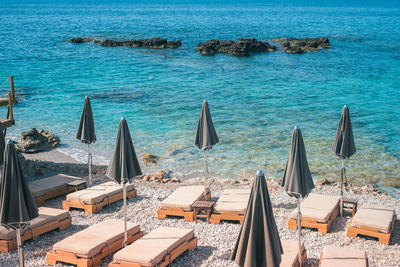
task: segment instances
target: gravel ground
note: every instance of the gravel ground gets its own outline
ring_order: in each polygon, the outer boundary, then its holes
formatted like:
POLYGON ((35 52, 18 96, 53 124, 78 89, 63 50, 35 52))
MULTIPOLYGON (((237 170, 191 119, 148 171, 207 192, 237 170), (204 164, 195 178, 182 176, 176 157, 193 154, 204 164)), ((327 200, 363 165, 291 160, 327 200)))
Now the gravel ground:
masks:
MULTIPOLYGON (((171 226, 195 229, 195 234, 198 238, 198 247, 192 252, 187 252, 173 262, 174 266, 238 266, 229 259, 240 229, 240 224, 229 222, 224 222, 219 225, 208 224, 203 220, 196 224, 192 222, 187 222, 179 218, 169 218, 162 220, 156 219, 156 213, 159 203, 169 195, 178 186, 184 184, 201 184, 201 180, 190 180, 180 184, 157 184, 139 181, 134 182, 138 191, 138 198, 128 200, 128 219, 140 224, 142 231, 147 233, 159 226, 171 226)), ((318 266, 319 257, 323 247, 328 245, 347 246, 366 250, 370 266, 400 266, 400 220, 396 221, 395 228, 389 245, 380 244, 375 240, 370 240, 363 238, 348 238, 345 233, 351 218, 347 217, 341 218, 337 217, 335 220, 329 233, 325 235, 313 230, 303 229, 302 234, 308 254, 307 266, 318 266)), ((45 234, 34 240, 24 242, 24 251, 26 266, 46 266, 45 260, 46 252, 50 251, 53 244, 75 233, 107 218, 123 218, 122 208, 122 200, 104 208, 99 214, 87 215, 79 210, 72 210, 72 226, 68 229, 61 232, 55 231, 45 234)), ((277 180, 268 179, 269 190, 276 220, 281 238, 292 239, 297 239, 297 231, 287 229, 287 221, 290 215, 296 207, 296 201, 288 196, 279 186, 277 180)), ((400 214, 400 201, 389 196, 362 192, 355 193, 347 192, 346 196, 355 196, 359 198, 359 206, 364 203, 379 204, 396 208, 396 214, 400 214)), ((241 181, 211 179, 212 198, 217 198, 224 188, 250 188, 251 181, 245 179, 241 181)), ((0 253, 0 266, 15 266, 18 260, 17 251, 9 253, 0 253)), ((325 194, 338 195, 340 191, 337 185, 332 186, 318 186, 314 191, 325 194)), ((47 207, 61 208, 61 202, 66 197, 59 197, 46 202, 47 207)), ((107 257, 102 261, 102 266, 107 266, 112 259, 107 257)), ((95 181, 99 183, 107 179, 96 176, 95 181)), ((59 263, 57 266, 66 266, 59 263)))

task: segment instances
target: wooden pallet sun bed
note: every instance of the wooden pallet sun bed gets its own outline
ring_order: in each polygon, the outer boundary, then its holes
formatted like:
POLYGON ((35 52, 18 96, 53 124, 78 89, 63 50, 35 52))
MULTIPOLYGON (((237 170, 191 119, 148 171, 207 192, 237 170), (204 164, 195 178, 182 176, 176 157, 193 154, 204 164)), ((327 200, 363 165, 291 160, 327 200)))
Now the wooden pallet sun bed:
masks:
MULTIPOLYGON (((356 237, 359 235, 377 238, 379 243, 385 244, 389 244, 390 238, 393 231, 395 222, 396 220, 396 216, 393 209, 374 206, 369 206, 365 205, 359 210, 353 218, 348 227, 347 236, 350 237, 356 237), (354 223, 359 218, 357 213, 362 212, 368 212, 369 211, 375 210, 376 214, 369 214, 372 216, 368 221, 367 219, 367 224, 370 224, 372 220, 377 219, 377 218, 381 220, 386 216, 387 219, 390 215, 393 218, 389 221, 386 221, 386 225, 389 225, 389 227, 384 227, 387 229, 379 229, 378 227, 374 227, 370 225, 363 225, 363 223, 358 222, 356 226, 354 223)), ((366 217, 363 217, 363 220, 366 220, 366 217)))
POLYGON ((194 236, 194 231, 189 229, 166 227, 161 227, 154 230, 136 242, 116 253, 112 262, 107 266, 112 267, 130 267, 153 266, 162 267, 170 265, 172 266, 172 261, 174 260, 187 251, 193 251, 197 246, 197 237, 194 236))
MULTIPOLYGON (((67 199, 62 202, 62 209, 69 210, 70 208, 83 209, 86 214, 94 214, 102 210, 106 206, 123 199, 123 191, 115 194, 102 193, 100 188, 99 195, 95 198, 101 197, 101 200, 97 201, 97 200, 93 201, 86 197, 82 197, 86 192, 90 193, 95 187, 92 187, 87 189, 67 195, 67 199), (72 195, 80 193, 81 197, 72 197, 72 195)), ((127 187, 127 198, 132 198, 130 199, 136 198, 137 194, 137 190, 132 186, 127 187)), ((102 184, 98 186, 105 185, 102 184)), ((109 182, 104 184, 111 183, 109 182)))
POLYGON ((161 203, 158 209, 157 214, 158 219, 166 219, 167 216, 175 216, 184 217, 185 221, 194 221, 194 212, 191 206, 195 201, 202 200, 211 200, 211 195, 208 190, 206 196, 204 196, 204 187, 200 186, 183 186, 180 187, 161 203))
MULTIPOLYGON (((21 237, 22 243, 28 240, 37 238, 41 235, 57 229, 60 231, 63 231, 71 226, 71 217, 68 213, 66 216, 60 217, 60 219, 55 220, 51 220, 48 222, 40 225, 36 227, 34 225, 27 229, 23 233, 21 237)), ((17 243, 16 238, 9 240, 0 240, 0 251, 7 253, 17 248, 17 243)), ((49 216, 44 214, 48 211, 57 210, 59 209, 45 208, 41 207, 39 210, 39 216, 49 216)))
MULTIPOLYGON (((328 233, 333 222, 338 215, 340 210, 339 203, 340 198, 336 196, 323 195, 311 193, 301 204, 301 209, 302 215, 301 222, 301 226, 304 227, 316 229, 320 232, 324 234, 328 233)), ((288 228, 293 230, 297 229, 297 210, 292 215, 292 216, 288 221, 288 228)))
POLYGON ((243 222, 244 216, 246 212, 247 207, 251 191, 250 189, 225 189, 214 206, 214 210, 211 216, 211 223, 218 224, 222 221, 238 221, 241 225, 243 222))
MULTIPOLYGON (((76 265, 78 267, 93 267, 101 265, 103 259, 111 255, 122 248, 124 239, 123 235, 115 241, 116 238, 111 238, 113 241, 108 244, 108 241, 104 241, 105 245, 103 247, 99 252, 94 255, 80 255, 76 253, 70 251, 66 251, 54 249, 47 253, 46 260, 47 265, 55 265, 58 263, 64 263, 76 265)), ((143 236, 143 232, 139 230, 138 232, 132 233, 128 233, 128 245, 139 239, 143 236)), ((118 226, 114 224, 114 227, 121 228, 123 229, 122 224, 118 226)), ((86 246, 83 251, 89 250, 86 246)), ((108 220, 108 222, 113 221, 117 221, 115 220, 108 220)), ((107 220, 102 222, 107 224, 107 220)), ((101 235, 101 231, 96 234, 101 235)), ((79 231, 76 235, 80 233, 79 231)), ((92 227, 97 225, 93 225, 92 227)))

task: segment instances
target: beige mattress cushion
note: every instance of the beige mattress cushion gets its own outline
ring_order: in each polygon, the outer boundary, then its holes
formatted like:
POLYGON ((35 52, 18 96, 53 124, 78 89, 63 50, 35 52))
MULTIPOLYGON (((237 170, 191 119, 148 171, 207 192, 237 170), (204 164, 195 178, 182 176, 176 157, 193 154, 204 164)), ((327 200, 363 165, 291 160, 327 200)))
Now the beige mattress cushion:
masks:
MULTIPOLYGON (((60 221, 66 218, 70 217, 70 215, 68 211, 60 209, 51 208, 43 207, 39 207, 38 209, 39 215, 40 216, 30 221, 30 223, 29 228, 28 228, 22 232, 28 231, 35 228, 54 221, 60 221)), ((10 230, 5 227, 0 225, 0 239, 3 240, 11 240, 15 239, 16 235, 16 231, 10 229, 10 230)))
POLYGON ((162 209, 175 208, 180 208, 184 210, 185 211, 191 211, 192 209, 192 204, 196 201, 201 199, 203 195, 204 191, 204 186, 183 186, 179 187, 170 195, 160 203, 160 208, 162 209))
POLYGON ((63 174, 58 174, 56 175, 37 180, 28 183, 32 194, 35 197, 39 197, 45 194, 49 191, 56 190, 64 188, 67 190, 67 184, 72 181, 79 179, 81 180, 80 178, 63 174))
MULTIPOLYGON (((281 255, 282 259, 280 266, 281 267, 292 267, 294 262, 298 261, 298 242, 297 240, 293 240, 281 239, 282 248, 284 253, 281 255)), ((302 242, 302 252, 304 249, 304 242, 302 242)))
POLYGON ((379 230, 379 232, 388 233, 392 230, 391 227, 393 223, 395 212, 394 208, 387 207, 374 205, 368 205, 364 204, 361 208, 358 209, 352 221, 352 227, 358 227, 365 226, 375 228, 379 230))
MULTIPOLYGON (((334 211, 339 208, 339 204, 340 198, 339 196, 333 196, 317 194, 309 194, 303 201, 300 205, 301 208, 302 218, 307 218, 316 220, 317 222, 326 223, 329 219, 334 211)), ((292 218, 297 218, 297 208, 292 214, 292 218)))
MULTIPOLYGON (((110 181, 92 187, 74 192, 67 195, 66 198, 67 201, 75 200, 79 200, 85 204, 96 204, 103 201, 106 198, 122 192, 123 186, 112 181, 110 181)), ((134 189, 134 184, 126 184, 127 191, 130 191, 134 189)))
POLYGON ((114 256, 114 261, 119 262, 129 262, 138 263, 144 266, 155 266, 160 263, 167 254, 170 253, 181 244, 192 239, 194 235, 194 231, 190 229, 167 227, 159 227, 135 242, 118 252, 114 256))
POLYGON ((348 247, 340 247, 328 246, 323 249, 323 254, 321 267, 367 267, 367 258, 365 250, 358 250, 348 247))
POLYGON ((250 189, 225 189, 219 198, 214 207, 214 213, 232 212, 236 212, 240 214, 241 215, 245 214, 247 207, 251 191, 250 189))
MULTIPOLYGON (((79 257, 90 258, 96 255, 104 248, 110 245, 117 240, 123 238, 124 232, 124 224, 123 220, 111 219, 107 219, 99 223, 91 226, 64 239, 53 246, 53 251, 61 251, 73 253, 79 257)), ((128 221, 127 225, 128 231, 128 235, 134 234, 140 231, 140 226, 128 221)))

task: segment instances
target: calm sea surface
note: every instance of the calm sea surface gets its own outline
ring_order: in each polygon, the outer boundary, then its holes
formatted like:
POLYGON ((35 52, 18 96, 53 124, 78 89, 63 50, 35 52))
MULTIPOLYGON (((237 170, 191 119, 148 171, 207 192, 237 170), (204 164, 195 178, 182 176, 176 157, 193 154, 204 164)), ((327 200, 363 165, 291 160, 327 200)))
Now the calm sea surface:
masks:
MULTIPOLYGON (((14 109, 16 125, 7 131, 8 137, 18 137, 21 131, 34 127, 49 130, 57 134, 64 144, 61 150, 80 160, 86 160, 86 147, 74 138, 85 94, 91 98, 98 140, 93 146, 95 163, 106 163, 111 155, 120 117, 127 118, 137 153, 149 152, 163 157, 156 168, 167 168, 187 177, 202 175, 202 153, 192 145, 203 98, 208 100, 216 129, 221 141, 209 154, 210 174, 222 177, 249 176, 261 168, 269 176, 281 177, 289 151, 293 126, 298 125, 302 130, 309 163, 314 178, 335 178, 339 176, 340 161, 330 151, 343 105, 349 105, 357 152, 348 162, 348 175, 359 182, 371 181, 388 186, 400 186, 400 2, 383 2, 384 6, 361 2, 344 5, 343 1, 318 2, 278 1, 266 3, 242 1, 215 4, 210 2, 172 2, 134 3, 118 2, 114 4, 70 1, 12 2, 0 1, 0 76, 15 75, 16 94, 21 101, 14 109), (209 57, 196 54, 195 48, 198 42, 216 38, 220 39, 255 38, 269 41, 276 37, 312 37, 328 36, 332 49, 300 55, 286 54, 282 51, 254 54, 247 58, 219 55, 209 57), (65 40, 77 36, 116 39, 129 39, 159 37, 182 41, 183 46, 175 50, 159 50, 99 47, 93 44, 71 44, 65 40)), ((8 88, 3 84, 0 93, 4 94, 8 88)))

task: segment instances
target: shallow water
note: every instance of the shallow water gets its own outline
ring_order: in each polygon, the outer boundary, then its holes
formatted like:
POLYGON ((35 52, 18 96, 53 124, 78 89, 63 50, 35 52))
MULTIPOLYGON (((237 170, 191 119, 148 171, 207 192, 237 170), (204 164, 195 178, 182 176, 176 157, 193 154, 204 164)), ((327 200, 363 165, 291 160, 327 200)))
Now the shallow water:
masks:
MULTIPOLYGON (((215 4, 208 2, 160 2, 152 4, 118 2, 114 4, 78 4, 73 1, 42 2, 38 4, 26 3, 12 3, 0 1, 0 76, 15 75, 16 94, 21 101, 14 109, 16 125, 8 131, 8 137, 18 137, 21 131, 33 127, 47 129, 57 134, 65 145, 62 150, 78 159, 86 160, 86 147, 74 138, 85 94, 91 97, 98 140, 93 146, 95 162, 106 163, 111 154, 120 117, 125 116, 128 121, 137 153, 150 152, 163 157, 159 167, 172 169, 179 174, 189 177, 202 174, 202 153, 192 145, 203 98, 208 100, 216 129, 221 142, 208 154, 211 174, 221 176, 252 176, 258 168, 268 175, 281 177, 287 158, 293 126, 298 124, 302 130, 309 163, 314 178, 338 178, 340 162, 330 151, 343 105, 349 105, 357 152, 348 162, 348 174, 351 179, 361 182, 372 181, 382 185, 400 186, 398 175, 400 167, 400 82, 400 4, 388 1, 383 8, 371 2, 346 7, 342 2, 328 1, 321 7, 312 2, 297 2, 277 1, 267 4, 236 1, 223 4, 215 4), (283 36, 292 37, 307 37, 328 36, 332 49, 300 55, 285 54, 281 51, 255 54, 247 58, 219 55, 209 57, 197 55, 195 49, 198 42, 214 38, 229 39, 253 37, 264 41, 283 36), (93 44, 70 44, 66 39, 79 36, 115 39, 126 39, 160 37, 182 41, 183 46, 175 50, 159 50, 99 47, 93 44)), ((7 92, 4 85, 0 93, 7 92)))

